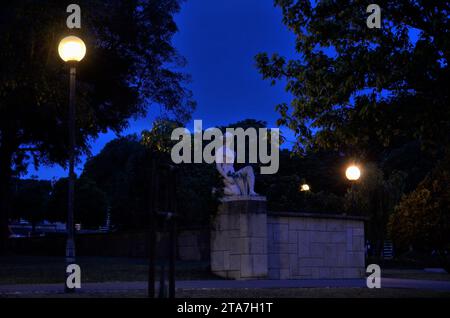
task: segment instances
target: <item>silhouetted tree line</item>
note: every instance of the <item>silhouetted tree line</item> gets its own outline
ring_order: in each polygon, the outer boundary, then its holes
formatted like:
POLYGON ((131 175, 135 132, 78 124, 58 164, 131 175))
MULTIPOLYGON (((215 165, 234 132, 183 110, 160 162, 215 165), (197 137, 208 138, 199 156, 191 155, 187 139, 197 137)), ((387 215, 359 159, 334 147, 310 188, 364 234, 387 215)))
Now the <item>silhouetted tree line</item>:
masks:
POLYGON ((150 1, 113 0, 109 1, 81 0, 76 3, 82 8, 82 30, 69 30, 66 26, 67 13, 66 9, 71 1, 49 0, 36 1, 18 0, 4 3, 0 12, 0 67, 1 71, 0 90, 0 254, 4 250, 12 204, 12 182, 26 171, 28 163, 66 165, 68 157, 68 69, 58 55, 57 48, 60 39, 69 33, 74 33, 84 39, 87 47, 87 55, 77 69, 77 91, 76 133, 77 155, 89 154, 89 140, 108 130, 119 132, 127 126, 129 118, 145 115, 150 105, 156 104, 181 121, 187 120, 195 106, 191 93, 185 86, 188 76, 178 70, 185 62, 172 45, 172 38, 178 29, 173 17, 180 9, 182 0, 150 1))

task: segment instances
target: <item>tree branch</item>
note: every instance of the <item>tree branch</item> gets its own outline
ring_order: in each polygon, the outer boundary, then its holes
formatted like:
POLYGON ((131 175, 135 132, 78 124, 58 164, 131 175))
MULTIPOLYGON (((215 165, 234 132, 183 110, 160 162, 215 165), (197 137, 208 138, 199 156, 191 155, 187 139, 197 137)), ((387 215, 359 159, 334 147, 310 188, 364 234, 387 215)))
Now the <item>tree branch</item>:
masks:
POLYGON ((38 152, 39 150, 38 148, 34 148, 30 147, 28 148, 18 148, 17 152, 38 152))

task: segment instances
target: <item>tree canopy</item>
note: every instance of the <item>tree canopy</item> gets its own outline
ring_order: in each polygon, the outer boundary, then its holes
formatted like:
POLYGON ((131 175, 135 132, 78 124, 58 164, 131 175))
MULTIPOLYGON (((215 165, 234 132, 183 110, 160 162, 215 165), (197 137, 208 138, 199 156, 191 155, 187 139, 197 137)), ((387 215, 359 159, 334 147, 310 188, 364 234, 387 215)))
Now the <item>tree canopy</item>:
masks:
POLYGON ((152 1, 82 1, 78 3, 82 9, 82 28, 78 31, 67 30, 65 24, 67 3, 63 1, 44 1, 36 2, 23 0, 6 3, 1 13, 0 43, 2 78, 0 82, 0 122, 1 150, 9 144, 16 153, 18 146, 31 144, 41 163, 50 160, 64 165, 67 154, 67 128, 68 70, 59 57, 56 49, 60 38, 74 32, 82 37, 87 44, 88 54, 79 66, 77 109, 77 144, 80 151, 87 151, 88 140, 109 129, 117 132, 126 127, 129 117, 144 114, 150 104, 157 103, 185 121, 194 107, 190 92, 182 86, 188 78, 185 74, 171 70, 170 66, 181 66, 184 62, 170 42, 177 29, 173 16, 180 8, 180 0, 152 1))
POLYGON ((288 125, 298 136, 298 151, 314 146, 359 154, 364 153, 373 158, 379 158, 383 149, 400 145, 407 141, 418 139, 425 146, 435 149, 449 144, 450 116, 448 87, 450 79, 448 60, 450 56, 450 39, 449 1, 409 0, 402 1, 388 0, 378 1, 382 14, 382 24, 380 29, 369 29, 366 25, 368 1, 345 0, 341 1, 275 0, 275 5, 282 9, 284 23, 295 35, 298 58, 289 60, 275 53, 270 57, 266 52, 256 56, 257 65, 263 77, 274 82, 282 80, 286 83, 286 90, 294 96, 290 104, 282 103, 277 106, 280 116, 279 124, 288 125))

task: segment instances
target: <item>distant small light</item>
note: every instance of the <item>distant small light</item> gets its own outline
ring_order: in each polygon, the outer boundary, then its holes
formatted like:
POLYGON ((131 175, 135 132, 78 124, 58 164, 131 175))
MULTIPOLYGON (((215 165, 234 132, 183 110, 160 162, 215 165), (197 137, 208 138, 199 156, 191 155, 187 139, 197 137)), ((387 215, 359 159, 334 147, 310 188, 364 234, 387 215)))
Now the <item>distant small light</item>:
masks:
POLYGON ((307 184, 302 184, 300 190, 300 191, 305 192, 310 191, 310 186, 307 184))

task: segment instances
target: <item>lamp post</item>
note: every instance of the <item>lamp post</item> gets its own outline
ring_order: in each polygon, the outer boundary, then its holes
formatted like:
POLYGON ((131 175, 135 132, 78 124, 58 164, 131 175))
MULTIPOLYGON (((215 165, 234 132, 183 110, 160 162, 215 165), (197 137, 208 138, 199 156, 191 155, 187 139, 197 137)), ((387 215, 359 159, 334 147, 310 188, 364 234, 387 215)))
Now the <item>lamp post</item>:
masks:
POLYGON ((70 80, 69 103, 69 176, 68 199, 68 209, 66 231, 67 229, 66 256, 66 261, 67 265, 71 264, 75 262, 74 220, 74 200, 75 178, 74 165, 75 167, 75 149, 76 145, 75 134, 75 100, 76 78, 76 66, 84 57, 86 53, 86 47, 83 41, 79 38, 75 36, 67 36, 60 41, 58 48, 58 52, 62 60, 68 64, 70 68, 70 80))
POLYGON ((358 181, 361 175, 361 171, 359 167, 355 165, 350 165, 346 170, 345 174, 347 179, 351 182, 351 189, 352 195, 351 200, 352 208, 352 212, 355 212, 355 186, 357 179, 358 181))

